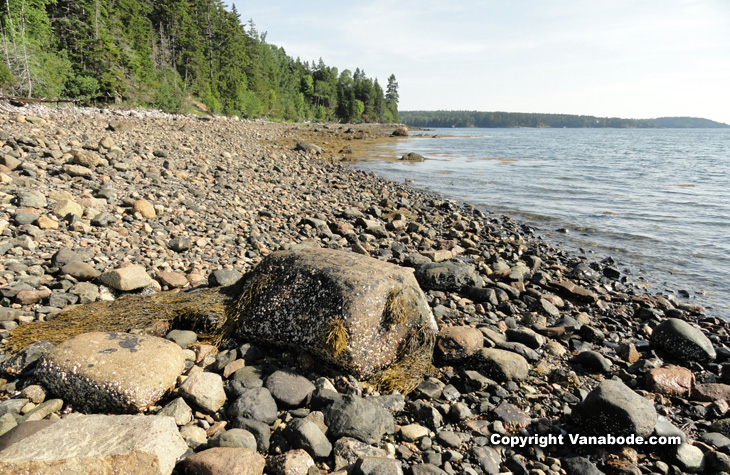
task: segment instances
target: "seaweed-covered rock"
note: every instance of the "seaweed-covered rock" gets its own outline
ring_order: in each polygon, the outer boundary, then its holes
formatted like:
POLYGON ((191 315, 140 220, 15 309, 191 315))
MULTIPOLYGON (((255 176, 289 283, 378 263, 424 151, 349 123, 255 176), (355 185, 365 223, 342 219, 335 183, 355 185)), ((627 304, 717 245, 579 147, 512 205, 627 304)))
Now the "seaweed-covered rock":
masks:
POLYGON ((674 318, 669 318, 657 326, 652 334, 652 344, 657 347, 662 348, 673 356, 684 361, 692 361, 707 362, 715 359, 716 353, 710 340, 698 329, 690 325, 685 321, 674 318))
POLYGON ((610 434, 616 436, 633 434, 637 436, 646 437, 652 433, 657 423, 657 413, 651 402, 636 393, 620 381, 606 380, 589 393, 585 399, 574 411, 574 416, 583 423, 583 427, 588 431, 602 435, 610 434))
POLYGON ((483 280, 478 274, 473 266, 464 263, 453 261, 444 261, 425 264, 417 268, 415 275, 420 285, 427 290, 458 291, 468 287, 481 287, 483 280))
POLYGON ((433 347, 433 336, 437 330, 434 318, 411 270, 354 253, 324 249, 304 249, 293 251, 279 251, 267 256, 246 278, 237 304, 236 335, 241 338, 307 351, 360 377, 369 376, 405 355, 409 357, 419 354, 430 359, 433 347))
POLYGON ((177 376, 181 374, 184 367, 184 357, 182 349, 173 342, 157 337, 123 333, 92 332, 69 339, 44 355, 36 370, 36 377, 49 389, 76 407, 85 411, 124 412, 140 412, 153 404, 175 385, 177 376))

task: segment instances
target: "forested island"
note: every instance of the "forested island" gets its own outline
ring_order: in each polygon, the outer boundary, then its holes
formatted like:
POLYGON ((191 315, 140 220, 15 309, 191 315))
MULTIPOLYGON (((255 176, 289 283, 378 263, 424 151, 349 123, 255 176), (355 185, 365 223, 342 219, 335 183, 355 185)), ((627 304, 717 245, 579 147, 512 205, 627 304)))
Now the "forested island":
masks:
POLYGON ((420 127, 449 128, 513 128, 517 127, 534 128, 729 128, 730 125, 700 118, 686 117, 666 117, 651 119, 633 119, 609 118, 581 115, 529 113, 464 111, 401 111, 399 116, 401 121, 409 126, 420 127))
POLYGON ((252 20, 243 25, 234 5, 229 11, 219 0, 14 0, 0 2, 0 95, 29 98, 83 99, 82 103, 121 103, 133 107, 151 107, 170 112, 189 112, 194 109, 250 118, 265 117, 270 119, 293 121, 398 122, 398 86, 395 76, 391 75, 385 88, 359 68, 339 70, 320 61, 309 62, 288 56, 284 49, 266 42, 266 34, 258 32, 252 20))

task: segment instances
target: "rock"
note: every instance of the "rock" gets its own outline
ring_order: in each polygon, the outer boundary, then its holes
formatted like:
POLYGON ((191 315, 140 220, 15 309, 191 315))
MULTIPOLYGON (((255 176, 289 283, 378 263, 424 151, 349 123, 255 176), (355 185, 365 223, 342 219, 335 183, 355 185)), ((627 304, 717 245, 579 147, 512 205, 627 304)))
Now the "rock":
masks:
POLYGON ((37 406, 32 410, 21 417, 18 422, 22 424, 22 423, 42 420, 51 414, 61 411, 65 402, 60 399, 50 399, 37 406))
POLYGON ((80 165, 66 164, 62 168, 65 173, 73 177, 89 177, 93 174, 92 170, 86 167, 80 165))
POLYGON ((354 465, 358 460, 370 457, 388 457, 388 452, 372 446, 352 438, 344 437, 336 441, 333 451, 334 452, 335 470, 339 470, 350 465, 354 465))
POLYGON ((287 427, 285 431, 285 435, 294 448, 306 450, 312 457, 319 458, 328 457, 332 450, 332 445, 319 427, 312 421, 305 419, 294 419, 287 427))
POLYGON ((94 267, 86 263, 78 261, 71 261, 63 266, 61 269, 61 274, 67 274, 78 280, 87 281, 97 278, 101 274, 94 267))
POLYGON ((610 434, 615 436, 635 434, 636 436, 647 437, 652 433, 657 422, 657 414, 652 403, 640 396, 620 381, 604 380, 592 391, 588 395, 582 403, 574 409, 573 414, 587 431, 600 435, 610 434))
POLYGON ((674 455, 674 457, 678 467, 687 473, 699 473, 703 471, 705 464, 704 455, 701 449, 695 446, 684 443, 677 446, 674 455))
POLYGON ((561 465, 565 470, 568 475, 604 475, 604 472, 598 469, 595 464, 585 457, 576 456, 562 459, 562 463, 561 465))
POLYGON ((104 162, 100 156, 94 152, 89 150, 79 149, 75 149, 71 151, 72 159, 70 163, 77 165, 80 165, 85 167, 92 168, 102 165, 104 162))
POLYGON ((251 419, 269 424, 273 423, 277 417, 278 411, 276 403, 268 389, 264 388, 249 388, 242 391, 240 396, 229 407, 227 413, 231 419, 242 417, 251 419))
POLYGON ((192 247, 192 239, 185 237, 174 237, 168 244, 169 248, 176 252, 184 252, 192 247))
POLYGON ((409 132, 407 127, 403 125, 399 125, 396 129, 392 134, 392 136, 403 137, 408 136, 409 132))
POLYGON ((287 407, 297 407, 308 402, 315 387, 308 379, 289 370, 277 370, 266 378, 264 385, 271 393, 275 400, 287 407))
POLYGON ((412 152, 405 154, 401 156, 400 160, 405 161, 412 161, 421 162, 425 160, 425 159, 422 155, 412 152))
POLYGON ((61 219, 65 218, 70 214, 78 217, 82 217, 83 213, 83 208, 78 204, 71 200, 65 199, 57 202, 53 209, 53 214, 61 219))
POLYGON ((472 266, 463 263, 451 261, 429 263, 419 266, 416 270, 415 275, 418 282, 424 290, 459 291, 467 287, 478 287, 482 285, 483 281, 472 266))
POLYGON ((207 431, 198 425, 194 424, 188 424, 180 428, 180 434, 183 438, 188 446, 192 449, 197 449, 201 446, 207 443, 207 431))
POLYGON ((429 429, 419 424, 410 424, 401 427, 400 431, 401 437, 405 440, 409 442, 414 442, 419 440, 429 435, 429 429))
POLYGON ((659 348, 663 349, 676 358, 687 362, 691 361, 706 362, 714 360, 717 355, 710 340, 705 336, 701 330, 693 327, 684 321, 674 318, 670 318, 658 325, 654 330, 652 334, 652 345, 659 348))
POLYGON ((246 448, 213 447, 194 454, 186 458, 183 463, 185 469, 185 473, 193 475, 262 475, 267 462, 264 457, 253 450, 246 448))
POLYGON ((451 327, 447 327, 440 331, 437 337, 436 354, 442 361, 449 362, 459 361, 471 356, 484 346, 484 337, 481 331, 473 327, 465 326, 455 326, 451 327))
POLYGON ((292 450, 281 455, 275 456, 270 458, 267 464, 267 471, 272 475, 308 475, 312 473, 313 468, 316 470, 315 462, 307 452, 303 450, 292 450))
POLYGON ((510 341, 521 343, 532 349, 537 349, 541 347, 545 344, 545 339, 543 336, 528 328, 521 328, 517 329, 508 329, 505 334, 510 341))
POLYGON ((184 400, 182 397, 178 397, 166 405, 157 415, 162 416, 172 417, 178 426, 182 426, 187 424, 192 421, 193 415, 192 410, 184 400))
POLYGON ((138 199, 133 204, 133 211, 140 214, 143 218, 148 219, 152 219, 156 218, 156 211, 153 205, 148 200, 142 199, 138 199))
POLYGON ((40 429, 13 443, 0 451, 0 469, 4 473, 28 473, 49 475, 63 473, 136 473, 168 475, 172 472, 177 458, 188 449, 171 418, 164 417, 121 415, 112 416, 102 415, 80 415, 50 423, 44 421, 37 423, 31 422, 24 424, 26 430, 30 424, 41 424, 40 429))
POLYGON ((177 330, 172 330, 166 334, 165 338, 175 343, 184 349, 188 348, 192 345, 197 342, 198 336, 194 331, 188 330, 183 330, 175 329, 177 330))
POLYGON ((181 348, 173 343, 157 337, 120 333, 93 332, 80 335, 65 341, 44 355, 36 370, 35 376, 45 387, 80 409, 85 411, 140 412, 153 404, 175 385, 176 378, 183 371, 184 359, 181 348))
POLYGON ((646 375, 646 382, 648 390, 668 396, 673 396, 677 395, 682 396, 687 395, 693 386, 695 379, 694 375, 691 370, 679 366, 670 365, 660 368, 653 368, 648 371, 646 375))
POLYGON ((220 286, 228 286, 236 284, 242 277, 242 275, 240 271, 233 269, 222 269, 212 272, 208 280, 209 286, 213 287, 220 286))
POLYGON ((520 381, 527 378, 529 370, 529 366, 524 357, 510 351, 497 349, 485 348, 476 353, 472 359, 472 363, 477 370, 484 373, 485 375, 498 381, 520 381))
POLYGON ((233 420, 232 423, 233 428, 243 429, 253 434, 256 440, 257 448, 258 452, 267 453, 269 449, 271 431, 269 427, 266 423, 243 417, 240 417, 233 420))
POLYGON ((153 282, 151 278, 147 273, 144 267, 137 265, 131 265, 106 272, 100 276, 100 280, 103 284, 120 291, 129 291, 139 289, 148 286, 153 282))
POLYGON ((594 303, 598 301, 598 296, 594 293, 566 279, 555 282, 550 282, 550 285, 560 293, 569 298, 573 298, 580 301, 590 303, 594 303))
POLYGON ((209 414, 214 414, 224 405, 227 399, 221 376, 215 373, 205 372, 199 372, 189 376, 180 387, 179 391, 182 396, 196 406, 209 414))
POLYGON ((37 209, 45 208, 48 204, 47 200, 45 195, 39 191, 35 190, 28 189, 24 189, 17 194, 17 202, 19 208, 39 208, 37 209))
POLYGON ((473 457, 483 471, 487 475, 497 475, 500 471, 501 458, 498 452, 493 447, 481 447, 477 446, 472 448, 471 452, 473 457))
POLYGON ((295 150, 302 151, 306 153, 317 155, 321 155, 323 153, 323 149, 316 145, 309 143, 302 142, 298 142, 296 145, 295 150))
POLYGON ((247 448, 253 450, 257 450, 257 442, 255 436, 250 432, 244 429, 233 428, 233 429, 218 433, 209 440, 209 445, 212 447, 220 447, 247 448))
POLYGON ((606 373, 610 372, 612 366, 611 362, 598 352, 586 350, 571 358, 570 362, 581 366, 588 370, 602 373, 606 373))
MULTIPOLYGON (((413 340, 419 334, 436 333, 437 326, 423 294, 409 269, 353 253, 326 249, 304 249, 295 251, 281 251, 270 254, 249 274, 237 305, 240 311, 237 335, 241 340, 250 340, 308 351, 325 362, 333 363, 359 377, 370 375, 398 359, 400 346, 409 340, 414 347, 424 347, 424 353, 430 359, 430 352, 425 351, 432 343, 413 340)), ((417 379, 420 375, 411 370, 409 375, 417 379)))
POLYGON ((391 458, 383 457, 367 457, 359 459, 355 467, 358 472, 363 475, 403 475, 403 472, 400 461, 391 458))
POLYGON ((161 285, 166 286, 170 288, 177 288, 184 287, 188 282, 186 276, 178 272, 169 272, 163 271, 157 273, 156 277, 158 281, 161 285))
POLYGON ((385 433, 394 433, 394 420, 391 414, 376 403, 353 395, 346 395, 340 399, 334 402, 325 413, 325 421, 333 438, 350 437, 360 440, 369 444, 377 444, 385 433))
POLYGON ((696 385, 693 389, 690 400, 706 402, 711 402, 719 400, 730 400, 730 385, 719 383, 708 383, 696 385))
POLYGON ((43 340, 26 347, 16 354, 11 356, 2 362, 0 369, 1 372, 10 376, 18 376, 33 368, 37 363, 46 353, 54 348, 54 345, 47 341, 43 340))

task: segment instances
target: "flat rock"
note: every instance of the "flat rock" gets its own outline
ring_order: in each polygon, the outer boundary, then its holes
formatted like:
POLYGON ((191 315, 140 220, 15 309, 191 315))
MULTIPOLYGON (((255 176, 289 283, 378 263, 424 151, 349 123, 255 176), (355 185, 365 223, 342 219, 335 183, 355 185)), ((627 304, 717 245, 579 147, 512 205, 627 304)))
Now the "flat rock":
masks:
POLYGON ((61 268, 61 273, 70 275, 78 280, 85 281, 92 280, 98 277, 100 274, 94 267, 89 264, 79 261, 70 261, 61 268))
POLYGON ((227 399, 221 376, 215 373, 207 372, 200 372, 190 375, 183 383, 179 389, 180 394, 187 400, 207 413, 214 414, 224 405, 227 399))
MULTIPOLYGON (((27 474, 44 475, 94 473, 125 473, 170 475, 177 460, 187 449, 172 418, 151 416, 113 415, 80 415, 49 423, 43 420, 39 423, 30 422, 23 425, 41 424, 40 429, 4 448, 0 453, 0 474, 27 474)), ((12 436, 12 431, 5 436, 12 436)))
POLYGON ((152 283, 152 279, 147 273, 144 267, 137 265, 130 265, 103 273, 100 277, 101 282, 106 285, 117 290, 124 291, 130 291, 145 287, 152 283))
POLYGON ((646 375, 646 384, 648 390, 668 396, 682 396, 687 395, 692 388, 695 380, 693 372, 687 368, 671 365, 658 368, 653 368, 648 371, 646 375))
POLYGON ((714 360, 717 355, 710 340, 706 337, 702 331, 690 325, 685 321, 674 318, 670 318, 659 324, 654 330, 652 334, 652 345, 663 349, 676 358, 687 362, 691 361, 706 362, 714 360))
POLYGON ((250 340, 308 351, 323 361, 347 370, 357 377, 369 375, 395 361, 400 355, 399 348, 408 341, 427 348, 433 344, 425 340, 421 344, 411 339, 419 334, 437 332, 437 326, 423 294, 410 269, 401 267, 356 253, 326 249, 302 249, 294 251, 281 251, 270 254, 247 276, 238 305, 240 311, 237 336, 244 340, 250 340))
POLYGON ((262 475, 266 465, 266 461, 263 456, 252 450, 247 448, 213 447, 194 454, 186 458, 183 464, 186 474, 203 475, 262 475))
POLYGON ((177 345, 162 338, 124 333, 93 332, 80 335, 65 341, 44 355, 36 370, 35 376, 50 390, 77 408, 88 411, 131 412, 140 412, 156 402, 170 389, 174 387, 177 376, 183 371, 184 359, 182 349, 177 345))
POLYGON ((482 372, 487 376, 501 382, 506 381, 520 381, 527 378, 529 370, 529 366, 526 359, 520 355, 509 351, 489 348, 485 348, 476 353, 472 359, 473 363, 478 371, 482 372))
POLYGON ((652 433, 657 422, 657 413, 652 403, 639 395, 621 382, 612 380, 605 380, 596 387, 574 411, 573 415, 579 419, 586 430, 599 435, 605 435, 609 434, 616 436, 633 434, 643 437, 647 437, 652 433))

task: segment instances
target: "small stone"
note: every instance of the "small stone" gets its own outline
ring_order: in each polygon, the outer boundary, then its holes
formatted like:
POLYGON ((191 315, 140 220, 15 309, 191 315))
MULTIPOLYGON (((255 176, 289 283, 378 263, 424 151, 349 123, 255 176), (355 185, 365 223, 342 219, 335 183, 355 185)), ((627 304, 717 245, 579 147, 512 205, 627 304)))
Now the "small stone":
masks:
POLYGON ((197 342, 197 335, 194 331, 188 330, 175 330, 171 330, 171 331, 167 333, 166 338, 167 339, 174 342, 184 349, 188 348, 192 345, 197 342))
POLYGON ((529 366, 524 357, 510 351, 490 348, 481 350, 474 355, 473 361, 477 370, 483 371, 485 375, 498 381, 520 381, 527 378, 529 370, 529 366))
POLYGON ((696 385, 692 391, 691 400, 706 402, 711 402, 721 400, 730 400, 730 385, 719 383, 708 383, 696 385))
POLYGON ((685 321, 674 318, 670 318, 658 325, 654 330, 652 334, 652 345, 663 349, 678 359, 689 362, 690 361, 707 362, 715 359, 716 353, 710 340, 706 337, 702 331, 690 325, 685 321))
POLYGON ((285 435, 295 448, 306 450, 309 454, 316 458, 328 457, 332 450, 332 446, 327 437, 315 423, 306 419, 295 419, 286 427, 285 435))
POLYGON ((240 396, 229 406, 227 413, 231 419, 242 417, 256 420, 269 424, 273 423, 276 419, 278 414, 278 409, 275 401, 268 389, 264 388, 250 388, 242 391, 240 396))
POLYGON ((87 281, 97 278, 101 274, 94 267, 86 263, 78 261, 71 261, 63 266, 61 269, 61 274, 67 274, 78 280, 87 281))
POLYGON ((61 219, 66 218, 70 214, 78 217, 82 217, 83 213, 83 208, 78 204, 71 200, 65 199, 57 202, 53 209, 53 214, 61 219))
POLYGON ((289 370, 277 370, 266 378, 265 382, 265 386, 271 393, 275 400, 288 407, 298 407, 306 402, 310 399, 315 387, 308 379, 289 370))
POLYGON ((690 473, 700 473, 705 467, 704 455, 701 449, 695 446, 684 443, 677 446, 675 454, 675 460, 678 466, 684 471, 690 473))
POLYGON ((437 351, 436 355, 444 361, 458 361, 471 356, 484 346, 484 336, 478 329, 467 326, 454 326, 452 327, 447 327, 440 331, 437 337, 437 342, 436 347, 437 351))
POLYGON ((44 208, 48 205, 45 195, 39 191, 35 190, 25 189, 18 193, 17 197, 18 203, 18 207, 23 208, 44 208))
POLYGON ((402 427, 401 426, 400 433, 404 440, 410 442, 414 442, 419 440, 429 435, 429 429, 419 424, 410 424, 402 427))
POLYGON ((209 445, 212 447, 220 447, 247 448, 253 450, 257 450, 257 442, 255 436, 250 432, 244 429, 234 428, 223 432, 219 432, 209 440, 209 445))
POLYGON ((157 415, 162 416, 172 417, 178 426, 183 426, 191 422, 193 417, 192 409, 187 404, 182 397, 178 397, 166 405, 157 415))
POLYGON ((281 455, 275 456, 270 458, 267 464, 267 469, 270 475, 306 475, 310 474, 313 467, 316 471, 316 466, 314 460, 306 451, 300 449, 289 451, 281 455))
POLYGON ((222 269, 214 271, 210 276, 209 279, 209 286, 213 287, 222 286, 228 286, 233 285, 239 281, 243 276, 240 271, 233 269, 222 269))
POLYGON ((659 368, 653 368, 648 371, 646 375, 646 382, 648 390, 668 396, 673 396, 677 395, 682 396, 687 395, 693 386, 695 379, 693 372, 687 368, 671 365, 659 368))
POLYGON ((612 366, 611 362, 598 352, 587 350, 582 352, 570 359, 571 363, 579 365, 586 369, 597 372, 604 373, 610 372, 612 366))
POLYGON ((192 247, 192 239, 185 237, 176 237, 171 240, 168 244, 169 248, 176 252, 182 252, 187 250, 192 247))
POLYGON ((143 218, 150 219, 154 219, 156 216, 156 212, 154 206, 148 201, 144 199, 140 199, 133 203, 133 211, 140 214, 143 218))
POLYGON ((37 224, 40 229, 45 230, 55 230, 59 229, 59 222, 45 215, 41 215, 37 220, 37 224))
POLYGON ((170 272, 162 271, 157 273, 157 279, 160 284, 167 287, 172 288, 177 288, 184 287, 188 283, 187 279, 184 274, 177 272, 170 272))
POLYGON ((370 457, 388 457, 388 452, 382 449, 377 448, 362 442, 356 439, 347 437, 343 437, 336 441, 333 448, 335 465, 335 470, 339 470, 350 465, 354 465, 359 459, 370 457))
POLYGON ((330 432, 334 438, 347 437, 353 437, 370 444, 377 444, 385 433, 394 433, 394 422, 392 414, 374 402, 352 395, 345 395, 331 405, 325 414, 325 420, 330 432))
POLYGON ((403 470, 400 461, 386 457, 366 457, 358 460, 356 467, 357 473, 364 475, 403 475, 403 470))

